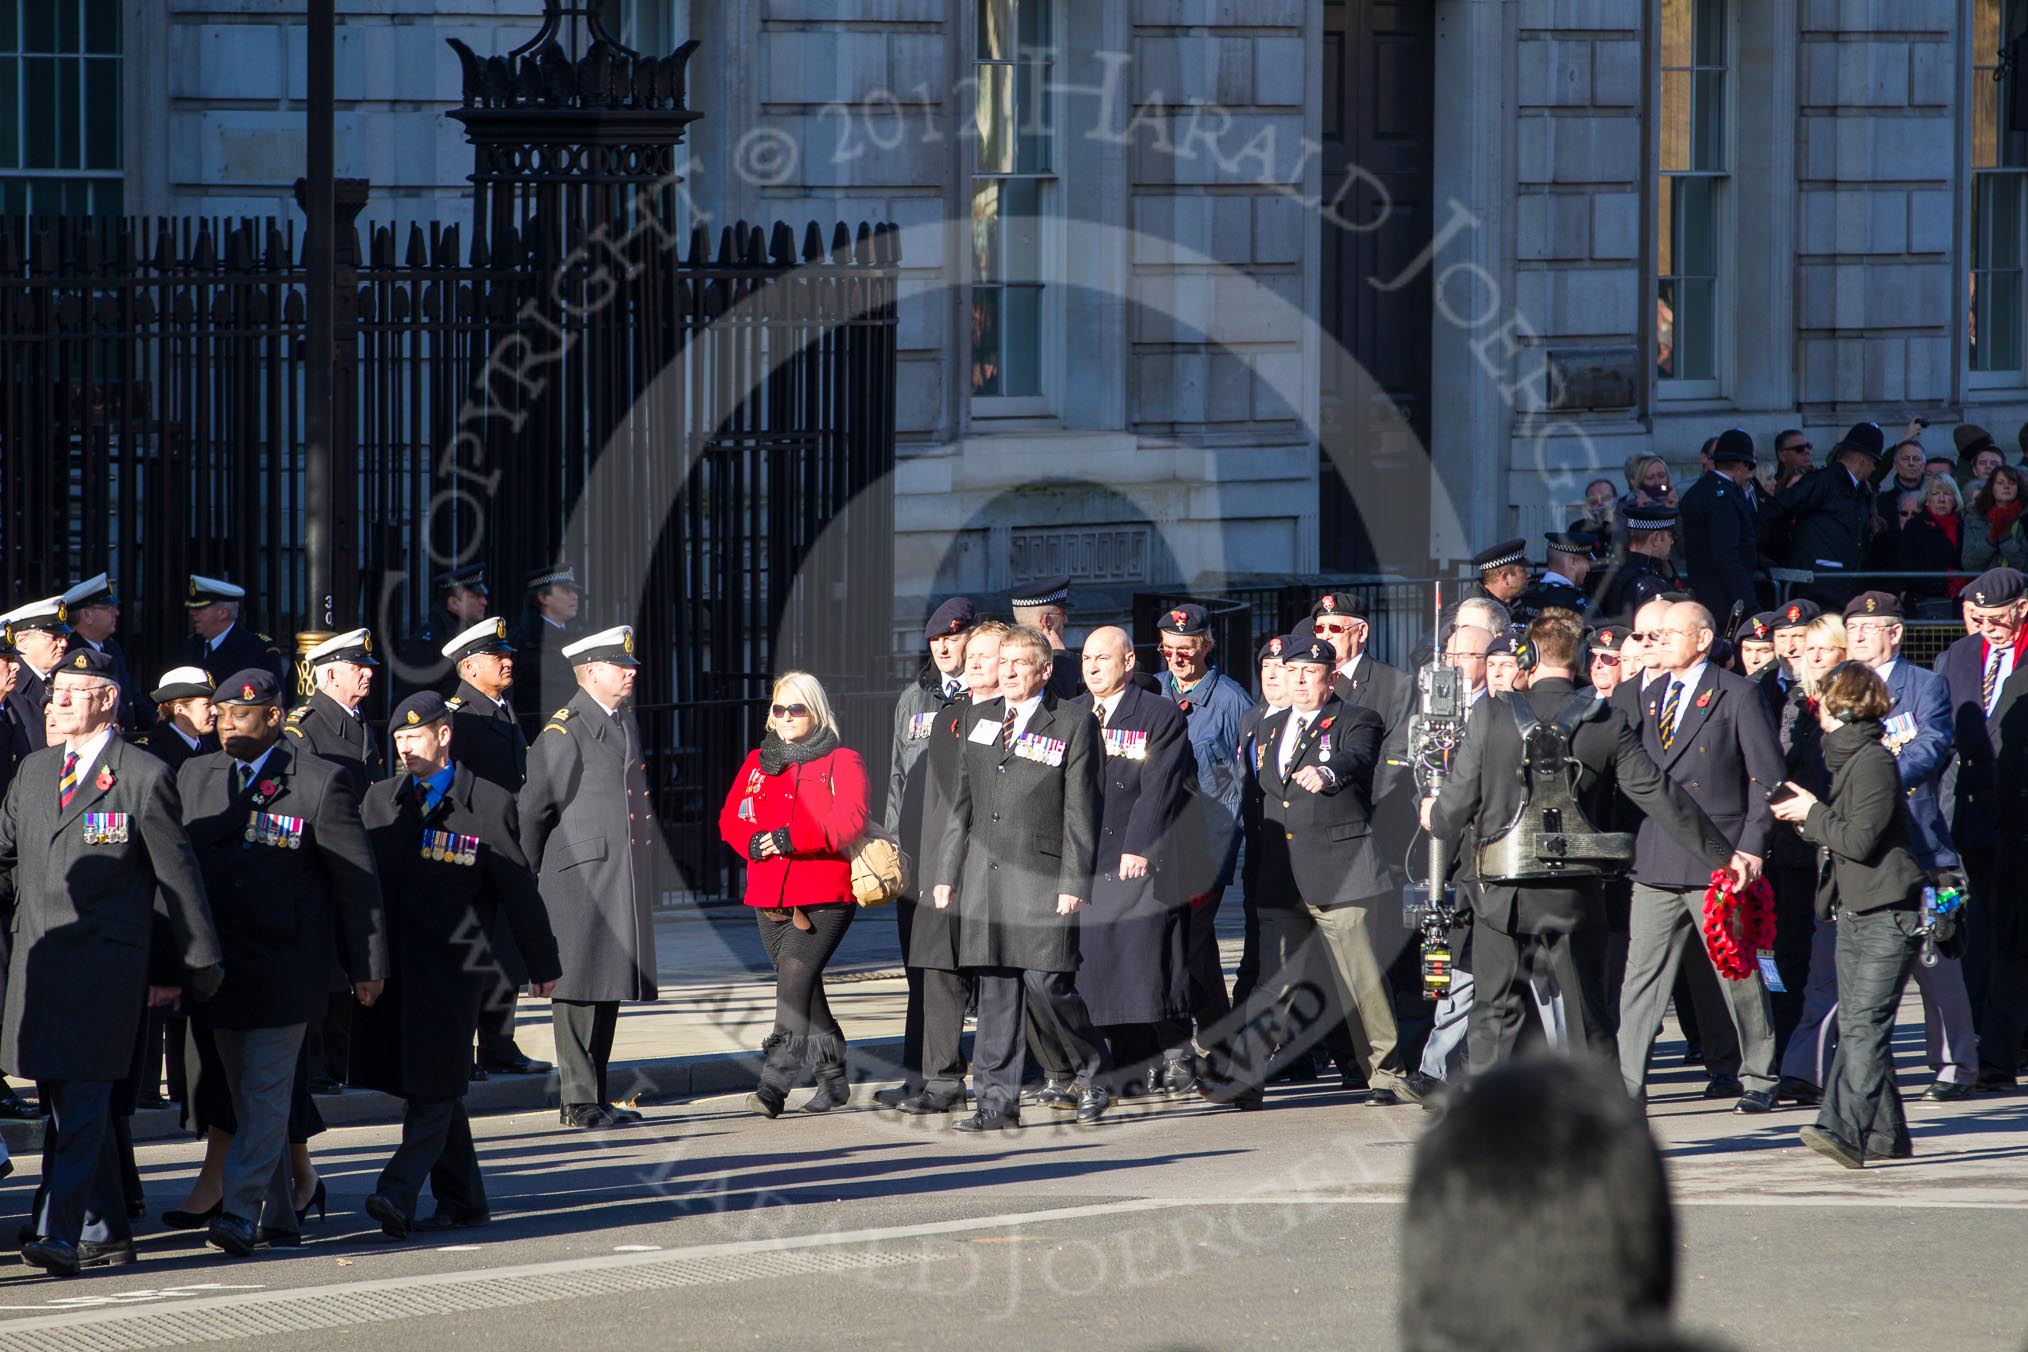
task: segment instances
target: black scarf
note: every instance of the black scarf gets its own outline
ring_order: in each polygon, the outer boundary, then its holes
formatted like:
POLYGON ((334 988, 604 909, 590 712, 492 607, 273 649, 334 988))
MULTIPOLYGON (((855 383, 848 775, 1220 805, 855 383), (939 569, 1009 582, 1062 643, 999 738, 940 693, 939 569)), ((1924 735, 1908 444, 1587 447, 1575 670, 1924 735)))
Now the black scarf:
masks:
POLYGON ((805 763, 820 759, 828 755, 840 745, 838 737, 832 729, 822 729, 803 741, 794 743, 782 741, 772 729, 766 733, 759 751, 760 764, 763 772, 771 776, 779 774, 791 764, 805 763))
POLYGON ((1880 719, 1859 719, 1824 734, 1822 741, 1823 753, 1827 769, 1834 774, 1865 746, 1880 744, 1884 729, 1880 719))

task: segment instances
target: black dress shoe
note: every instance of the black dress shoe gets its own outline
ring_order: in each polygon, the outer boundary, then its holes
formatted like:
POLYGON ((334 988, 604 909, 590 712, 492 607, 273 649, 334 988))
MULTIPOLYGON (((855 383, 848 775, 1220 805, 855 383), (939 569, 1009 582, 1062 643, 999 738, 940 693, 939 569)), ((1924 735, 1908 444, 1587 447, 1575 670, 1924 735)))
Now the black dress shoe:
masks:
POLYGON ((1796 1103, 1800 1106, 1818 1106, 1821 1102, 1822 1094, 1818 1087, 1798 1077, 1784 1076, 1778 1081, 1774 1093, 1776 1100, 1796 1103))
POLYGON ((916 1097, 923 1092, 921 1086, 906 1083, 875 1091, 871 1098, 876 1105, 892 1109, 899 1108, 903 1102, 916 1097))
POLYGON ((415 1222, 411 1229, 416 1232, 439 1232, 484 1226, 491 1222, 490 1212, 481 1210, 465 1211, 453 1211, 441 1209, 429 1217, 415 1222))
POLYGON ((19 1252, 24 1262, 44 1269, 54 1276, 77 1276, 80 1270, 78 1247, 69 1242, 58 1239, 35 1238, 24 1244, 19 1252))
POLYGON ((165 1099, 160 1094, 146 1094, 137 1097, 135 1102, 137 1110, 150 1110, 164 1108, 170 1106, 170 1101, 165 1099))
POLYGON ((328 1075, 321 1075, 308 1078, 307 1089, 313 1095, 337 1095, 343 1093, 343 1086, 339 1081, 328 1075))
POLYGON ((222 1213, 222 1200, 201 1213, 181 1210, 171 1210, 162 1213, 161 1222, 168 1229, 187 1230, 204 1228, 222 1213))
POLYGON ((560 1124, 582 1130, 599 1130, 610 1129, 621 1124, 599 1104, 583 1103, 564 1105, 560 1111, 560 1124))
POLYGON ((1947 1082, 1939 1080, 1935 1082, 1922 1093, 1921 1100, 1931 1102, 1950 1102, 1968 1099, 1974 1094, 1974 1085, 1958 1082, 1947 1082))
POLYGON ((1743 1091, 1743 1086, 1735 1076, 1712 1076, 1708 1080, 1702 1092, 1702 1098, 1709 1100, 1715 1100, 1738 1097, 1743 1091))
POLYGON ((1180 1058, 1165 1061, 1162 1072, 1162 1092, 1169 1098, 1186 1098, 1195 1094, 1197 1086, 1197 1076, 1189 1061, 1180 1058))
POLYGON ((490 1077, 487 1069, 475 1063, 470 1072, 470 1082, 476 1083, 488 1081, 490 1077))
POLYGON ((989 1131, 1001 1131, 1018 1130, 1021 1124, 1018 1113, 1013 1111, 994 1114, 978 1111, 968 1117, 960 1119, 951 1125, 951 1130, 966 1133, 981 1133, 989 1131))
POLYGON ((966 1100, 962 1090, 948 1094, 924 1090, 891 1106, 899 1112, 910 1115, 926 1115, 943 1114, 960 1111, 964 1108, 966 1100))
POLYGON ((1732 1111, 1737 1114, 1763 1114, 1775 1111, 1777 1103, 1770 1092, 1754 1090, 1741 1093, 1732 1111))
POLYGON ((1975 1089, 1979 1092, 2012 1092, 2017 1086, 2016 1076, 1982 1071, 1975 1082, 1975 1089))
POLYGON ((379 1193, 369 1194, 363 1204, 363 1209, 368 1216, 379 1223, 384 1234, 395 1240, 405 1240, 409 1235, 412 1227, 408 1216, 390 1199, 379 1193))
POLYGON ((1814 1125, 1802 1127, 1799 1136, 1802 1144, 1849 1169, 1861 1169, 1864 1165, 1864 1159, 1858 1149, 1835 1133, 1814 1125))
POLYGON ((1234 1106, 1246 1111, 1264 1107, 1264 1094, 1262 1088, 1214 1073, 1207 1069, 1206 1073, 1197 1079, 1196 1092, 1202 1098, 1215 1104, 1234 1106))
POLYGON ((41 1108, 27 1102, 11 1089, 0 1083, 0 1119, 17 1120, 35 1120, 43 1116, 41 1108))
POLYGON ((1700 1043, 1694 1042, 1686 1042, 1682 1063, 1688 1065, 1701 1065, 1704 1059, 1704 1051, 1700 1043))
POLYGON ((1111 1105, 1112 1097, 1109 1091, 1100 1085, 1095 1084, 1080 1092, 1076 1104, 1076 1120, 1080 1123, 1090 1124, 1097 1121, 1111 1105))
POLYGON ((1034 1094, 1033 1101, 1039 1106, 1056 1111, 1075 1111, 1078 1105, 1078 1096, 1065 1081, 1047 1080, 1034 1094))
POLYGON ((143 1197, 130 1199, 127 1204, 127 1209, 130 1220, 144 1219, 148 1213, 147 1200, 143 1197))
POLYGON ((299 1230, 279 1230, 262 1227, 257 1230, 256 1241, 256 1248, 270 1248, 303 1247, 307 1242, 299 1230))
POLYGON ((107 1243, 81 1241, 74 1247, 79 1268, 110 1267, 127 1265, 138 1261, 135 1246, 131 1239, 107 1243))
POLYGON ((1370 1089, 1363 1101, 1366 1106, 1378 1107, 1385 1106, 1397 1106, 1403 1101, 1392 1089, 1386 1088, 1370 1089))
POLYGON ((553 1068, 552 1063, 536 1060, 518 1052, 514 1056, 505 1059, 489 1060, 482 1063, 483 1068, 492 1073, 515 1074, 525 1075, 546 1073, 553 1068))
POLYGON ((636 1123, 644 1121, 644 1115, 637 1110, 607 1101, 603 1106, 607 1114, 622 1124, 631 1123, 636 1123))
POLYGON ((258 1239, 255 1222, 227 1213, 222 1213, 211 1222, 207 1234, 209 1242, 227 1253, 237 1257, 251 1256, 257 1247, 258 1239))

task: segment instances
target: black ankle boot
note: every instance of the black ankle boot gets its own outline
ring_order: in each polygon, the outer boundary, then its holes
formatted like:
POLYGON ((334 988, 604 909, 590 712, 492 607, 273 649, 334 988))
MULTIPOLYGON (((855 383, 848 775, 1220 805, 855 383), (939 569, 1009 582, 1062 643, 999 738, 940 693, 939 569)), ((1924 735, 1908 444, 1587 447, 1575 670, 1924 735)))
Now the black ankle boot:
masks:
POLYGON ((747 1108, 772 1120, 781 1113, 788 1092, 799 1076, 803 1059, 803 1040, 778 1030, 769 1035, 762 1044, 765 1058, 757 1088, 747 1099, 747 1108))
POLYGON ((847 1105, 849 1099, 849 1086, 845 1058, 846 1047, 842 1037, 825 1034, 812 1034, 807 1041, 817 1087, 816 1092, 802 1107, 804 1112, 819 1113, 847 1105))

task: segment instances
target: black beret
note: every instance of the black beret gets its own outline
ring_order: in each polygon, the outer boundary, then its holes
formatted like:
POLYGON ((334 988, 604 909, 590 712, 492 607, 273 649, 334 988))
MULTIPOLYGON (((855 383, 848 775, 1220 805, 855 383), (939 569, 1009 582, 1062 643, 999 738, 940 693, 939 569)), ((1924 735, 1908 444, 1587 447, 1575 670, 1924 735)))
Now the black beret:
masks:
POLYGON ((447 700, 436 691, 422 691, 411 695, 399 703, 394 710, 389 723, 390 731, 436 723, 448 717, 450 711, 447 700))
POLYGON ((1498 656, 1517 657, 1517 640, 1515 635, 1510 631, 1495 637, 1489 644, 1485 655, 1490 658, 1498 656))
POLYGON ((1320 596, 1311 609, 1310 618, 1313 622, 1320 617, 1328 615, 1340 618, 1366 620, 1366 607, 1357 595, 1344 592, 1329 592, 1320 596))
POLYGON ((1898 597, 1891 593, 1880 590, 1869 590, 1853 597, 1843 608, 1843 618, 1848 620, 1857 617, 1880 617, 1896 619, 1903 619, 1903 610, 1898 597))
POLYGON ((1960 593, 1960 599, 1982 607, 1995 607, 2009 604, 2020 599, 2024 590, 2024 575, 2019 571, 2006 566, 1992 569, 1976 578, 1960 593))
POLYGON ((975 608, 970 600, 961 596, 947 599, 939 605, 926 622, 924 632, 925 640, 965 633, 972 627, 976 620, 975 608))
POLYGON ((1775 611, 1762 611, 1744 618, 1735 632, 1734 637, 1736 643, 1755 642, 1764 642, 1771 643, 1775 618, 1775 611))
POLYGON ((1618 653, 1624 645, 1629 635, 1627 626, 1616 624, 1602 625, 1587 636, 1587 645, 1595 650, 1618 653))
POLYGON ((1526 539, 1518 537, 1483 550, 1473 556, 1471 561, 1475 567, 1482 571, 1514 564, 1526 564, 1526 539))
POLYGON ((68 671, 109 679, 116 679, 116 667, 110 655, 87 645, 75 649, 65 655, 53 675, 68 671))
POLYGON ((1737 463, 1752 466, 1756 464, 1756 448, 1752 437, 1742 429, 1730 428, 1720 434, 1711 454, 1712 464, 1737 463))
POLYGON ((1281 636, 1273 636, 1264 641, 1259 650, 1256 661, 1256 667, 1271 660, 1278 662, 1282 660, 1282 655, 1288 645, 1286 639, 1281 636))
POLYGON ((272 672, 264 668, 248 668, 233 674, 219 683, 212 697, 214 705, 254 705, 268 703, 279 703, 281 699, 280 683, 272 672))
POLYGON ((1281 659, 1285 664, 1306 663, 1320 664, 1329 667, 1335 667, 1337 660, 1334 648, 1327 642, 1311 634, 1298 634, 1287 635, 1282 641, 1281 659))
POLYGON ((1775 631, 1806 626, 1822 615, 1822 609, 1817 603, 1804 599, 1789 601, 1777 610, 1770 628, 1775 631))
POLYGON ((1178 636, 1198 636, 1206 634, 1209 628, 1209 615, 1205 607, 1192 603, 1184 603, 1165 612, 1157 626, 1160 632, 1178 636))

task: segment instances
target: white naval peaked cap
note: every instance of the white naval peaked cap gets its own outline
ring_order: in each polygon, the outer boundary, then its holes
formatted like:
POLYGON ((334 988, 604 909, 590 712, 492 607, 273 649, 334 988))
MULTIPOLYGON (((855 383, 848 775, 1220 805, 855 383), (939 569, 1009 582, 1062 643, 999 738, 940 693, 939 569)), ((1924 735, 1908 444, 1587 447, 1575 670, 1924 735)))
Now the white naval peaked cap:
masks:
POLYGON ((379 665, 372 653, 372 642, 369 630, 364 627, 336 635, 313 647, 304 656, 312 666, 340 660, 366 665, 379 665))
POLYGON ((638 665, 634 655, 634 633, 630 626, 619 625, 581 639, 562 648, 562 655, 576 665, 597 661, 605 661, 624 666, 638 665))
POLYGON ((189 578, 188 594, 185 605, 190 608, 199 608, 221 601, 245 599, 245 591, 243 587, 223 580, 192 573, 189 578))
POLYGON ((470 626, 441 647, 440 655, 456 662, 466 657, 484 652, 510 654, 515 650, 508 639, 505 619, 500 617, 489 617, 470 626))
POLYGON ((110 601, 113 591, 108 572, 103 571, 93 577, 80 582, 63 592, 60 598, 68 607, 76 607, 84 603, 87 599, 103 595, 110 601))
POLYGON ((66 630, 68 609, 63 596, 59 594, 28 602, 0 616, 0 627, 10 628, 17 632, 38 629, 66 630))

